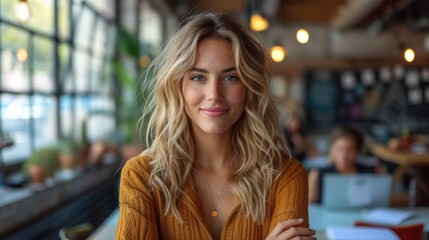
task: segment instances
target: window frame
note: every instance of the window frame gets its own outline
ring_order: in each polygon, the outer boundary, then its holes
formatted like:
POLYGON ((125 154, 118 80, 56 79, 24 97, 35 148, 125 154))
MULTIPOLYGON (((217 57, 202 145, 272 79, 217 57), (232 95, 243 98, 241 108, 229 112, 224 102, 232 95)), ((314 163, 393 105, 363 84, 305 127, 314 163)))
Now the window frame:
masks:
MULTIPOLYGON (((76 51, 82 51, 86 53, 86 57, 91 64, 88 65, 88 75, 92 76, 94 69, 92 62, 95 57, 102 65, 107 64, 117 57, 116 48, 112 51, 111 56, 106 49, 100 58, 91 46, 98 43, 90 40, 95 38, 96 31, 92 31, 87 37, 90 38, 88 47, 82 48, 75 45, 76 37, 76 28, 79 22, 79 17, 83 10, 88 11, 93 15, 93 28, 101 21, 104 29, 115 28, 119 25, 117 11, 113 17, 104 15, 89 3, 84 0, 80 1, 74 0, 64 0, 68 8, 68 37, 64 38, 59 30, 59 0, 53 0, 52 4, 53 18, 53 30, 52 34, 47 33, 33 29, 23 24, 4 18, 0 15, 0 26, 10 26, 23 31, 28 34, 27 50, 29 57, 27 61, 29 66, 28 77, 30 82, 28 91, 12 91, 2 89, 2 68, 0 68, 0 97, 4 94, 20 95, 29 96, 31 111, 33 111, 33 106, 31 100, 34 96, 40 95, 54 97, 55 112, 56 138, 59 140, 64 138, 62 123, 61 104, 61 98, 69 95, 72 99, 71 115, 72 119, 71 132, 76 140, 76 133, 75 129, 78 124, 76 116, 76 98, 88 96, 109 96, 116 99, 114 88, 118 85, 111 70, 108 76, 109 89, 108 93, 99 91, 89 88, 84 91, 77 91, 76 86, 76 76, 74 62, 76 51), (50 74, 54 88, 52 92, 35 91, 33 86, 34 82, 34 52, 35 37, 40 37, 49 40, 53 45, 52 53, 53 65, 50 74), (68 60, 63 63, 60 62, 60 47, 66 45, 69 47, 68 60), (72 91, 65 91, 65 80, 72 81, 72 91), (66 67, 61 65, 66 63, 66 67)), ((3 150, 0 148, 0 171, 5 176, 9 173, 20 169, 20 165, 27 159, 19 159, 10 163, 6 163, 3 154, 3 150)), ((36 144, 35 128, 34 130, 35 119, 30 114, 29 123, 29 128, 31 152, 35 152, 36 144)), ((0 110, 0 138, 4 134, 2 114, 0 110)), ((117 127, 119 117, 116 111, 118 104, 115 100, 115 118, 117 127)), ((105 75, 99 73, 97 80, 87 79, 100 82, 105 75)), ((109 46, 117 46, 113 37, 110 41, 109 46)), ((112 0, 114 7, 118 9, 119 1, 112 0)), ((0 30, 0 50, 4 47, 0 30)), ((2 57, 0 53, 0 62, 2 57)), ((88 82, 88 86, 92 85, 88 82)), ((0 14, 2 10, 0 7, 0 14)))

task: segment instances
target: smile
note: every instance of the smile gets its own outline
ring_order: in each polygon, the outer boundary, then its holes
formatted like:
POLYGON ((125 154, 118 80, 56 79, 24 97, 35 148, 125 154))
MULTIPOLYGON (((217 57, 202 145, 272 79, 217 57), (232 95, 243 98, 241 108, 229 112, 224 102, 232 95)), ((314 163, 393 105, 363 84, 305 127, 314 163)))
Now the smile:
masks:
POLYGON ((201 108, 200 111, 201 111, 205 114, 212 117, 216 117, 224 115, 229 109, 225 108, 201 108))

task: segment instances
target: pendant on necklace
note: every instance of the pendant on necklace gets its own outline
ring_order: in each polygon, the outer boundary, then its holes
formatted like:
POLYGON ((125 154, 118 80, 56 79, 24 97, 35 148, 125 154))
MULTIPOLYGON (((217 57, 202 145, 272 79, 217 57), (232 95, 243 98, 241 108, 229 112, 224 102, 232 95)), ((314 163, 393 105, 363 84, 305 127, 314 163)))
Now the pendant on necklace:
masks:
POLYGON ((218 213, 216 210, 212 210, 211 212, 211 216, 214 218, 215 217, 217 217, 218 213))

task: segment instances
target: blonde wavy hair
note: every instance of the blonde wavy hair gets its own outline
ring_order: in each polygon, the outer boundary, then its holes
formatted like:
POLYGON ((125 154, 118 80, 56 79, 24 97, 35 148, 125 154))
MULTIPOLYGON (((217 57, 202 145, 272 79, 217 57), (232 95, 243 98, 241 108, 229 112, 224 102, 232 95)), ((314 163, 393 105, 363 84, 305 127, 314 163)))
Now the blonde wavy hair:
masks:
POLYGON ((230 16, 215 12, 206 12, 189 17, 170 39, 161 53, 154 61, 149 70, 152 74, 147 75, 144 85, 152 89, 147 101, 142 119, 149 118, 146 142, 149 147, 142 154, 150 158, 151 172, 149 184, 152 188, 159 189, 165 196, 165 214, 171 212, 179 221, 183 221, 176 204, 181 196, 187 179, 191 177, 194 160, 195 148, 190 130, 191 123, 184 110, 184 100, 182 92, 182 81, 185 74, 196 64, 197 54, 197 45, 203 39, 215 37, 225 39, 231 43, 238 76, 247 88, 246 104, 243 114, 233 127, 232 146, 236 155, 229 173, 229 185, 232 192, 238 196, 242 204, 240 211, 257 223, 262 224, 265 218, 269 191, 273 182, 285 168, 290 156, 279 127, 278 112, 269 88, 270 80, 268 69, 268 59, 264 50, 252 32, 242 23, 230 16))

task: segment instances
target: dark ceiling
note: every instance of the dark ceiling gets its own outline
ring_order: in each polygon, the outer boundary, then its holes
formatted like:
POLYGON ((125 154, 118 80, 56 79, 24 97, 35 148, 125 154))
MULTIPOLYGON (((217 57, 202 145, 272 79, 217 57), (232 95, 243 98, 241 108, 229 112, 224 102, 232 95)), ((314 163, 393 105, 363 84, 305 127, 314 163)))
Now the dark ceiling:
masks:
POLYGON ((303 24, 328 24, 335 28, 346 29, 360 27, 372 27, 376 30, 380 30, 389 25, 398 22, 402 22, 409 23, 415 30, 428 30, 429 22, 429 0, 322 0, 263 0, 259 2, 256 0, 167 0, 168 4, 180 17, 190 11, 202 11, 212 9, 216 9, 230 14, 241 15, 248 13, 251 6, 259 6, 260 10, 272 21, 275 21, 281 24, 298 23, 303 24))

